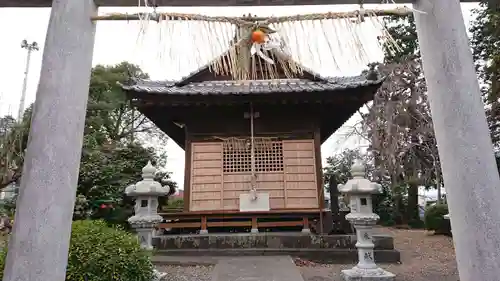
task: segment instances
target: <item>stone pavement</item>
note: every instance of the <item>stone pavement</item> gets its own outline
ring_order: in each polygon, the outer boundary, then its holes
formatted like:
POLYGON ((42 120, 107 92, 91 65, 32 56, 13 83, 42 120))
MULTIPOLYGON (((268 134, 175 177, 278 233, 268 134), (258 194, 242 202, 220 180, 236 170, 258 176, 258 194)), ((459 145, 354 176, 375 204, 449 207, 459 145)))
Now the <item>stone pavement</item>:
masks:
POLYGON ((222 259, 232 258, 231 257, 219 256, 213 257, 215 256, 175 256, 157 255, 153 255, 151 260, 155 266, 206 266, 215 265, 222 259))
POLYGON ((233 257, 224 259, 220 259, 215 268, 213 274, 212 281, 304 281, 303 277, 290 256, 261 256, 257 257, 233 257))

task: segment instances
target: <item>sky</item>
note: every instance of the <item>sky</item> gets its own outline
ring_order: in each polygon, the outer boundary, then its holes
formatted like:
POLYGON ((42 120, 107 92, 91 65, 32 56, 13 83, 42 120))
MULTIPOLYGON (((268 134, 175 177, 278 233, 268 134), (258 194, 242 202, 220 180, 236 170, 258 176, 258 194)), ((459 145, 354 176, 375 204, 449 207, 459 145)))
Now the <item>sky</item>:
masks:
MULTIPOLYGON (((181 78, 199 67, 199 61, 188 60, 200 46, 189 39, 189 30, 182 30, 173 37, 169 44, 177 46, 176 62, 161 55, 165 52, 165 38, 160 39, 160 30, 154 27, 155 23, 150 24, 144 40, 138 41, 141 26, 136 22, 98 22, 94 50, 93 65, 100 64, 110 65, 125 61, 137 64, 155 80, 173 80, 181 78)), ((0 8, 0 30, 0 37, 4 43, 0 44, 0 61, 3 66, 0 70, 0 115, 10 114, 17 115, 24 76, 27 51, 21 48, 21 42, 24 38, 30 42, 36 41, 40 46, 40 50, 32 54, 26 97, 26 106, 34 102, 41 68, 41 60, 48 21, 50 12, 50 8, 0 8)), ((205 14, 213 16, 239 16, 250 13, 260 16, 278 16, 307 13, 356 10, 358 6, 342 5, 331 5, 327 6, 290 6, 268 7, 219 7, 215 8, 205 7, 163 7, 161 11, 205 14)), ((343 60, 339 69, 332 69, 328 56, 321 57, 322 64, 312 60, 306 55, 302 56, 301 63, 326 76, 348 76, 360 74, 368 62, 381 61, 382 53, 377 43, 376 37, 381 32, 372 25, 362 25, 357 31, 361 35, 367 54, 367 61, 355 63, 343 60)), ((346 137, 350 127, 358 121, 354 115, 342 128, 322 145, 322 161, 346 148, 353 148, 367 146, 360 138, 346 137)), ((172 177, 182 189, 184 174, 184 151, 172 141, 168 141, 166 147, 168 154, 168 163, 165 169, 172 173, 172 177)), ((138 8, 115 8, 99 8, 99 14, 118 12, 136 13, 138 8)), ((467 27, 472 19, 471 10, 478 4, 462 4, 465 23, 467 27)), ((343 46, 348 49, 336 56, 343 58, 350 56, 348 46, 343 46)), ((375 8, 379 5, 365 5, 366 8, 375 8)), ((306 40, 313 38, 317 34, 309 34, 306 40)))

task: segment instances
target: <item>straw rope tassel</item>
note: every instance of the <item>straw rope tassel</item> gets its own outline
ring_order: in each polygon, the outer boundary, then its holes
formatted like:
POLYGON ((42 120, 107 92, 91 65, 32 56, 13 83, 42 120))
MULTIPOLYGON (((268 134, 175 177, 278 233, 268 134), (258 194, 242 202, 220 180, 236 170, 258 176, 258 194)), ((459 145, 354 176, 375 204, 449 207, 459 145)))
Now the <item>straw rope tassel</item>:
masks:
MULTIPOLYGON (((216 58, 209 65, 210 70, 219 75, 229 75, 236 80, 259 79, 273 79, 279 76, 277 65, 281 67, 287 78, 294 78, 300 75, 303 69, 293 61, 306 60, 321 64, 319 42, 326 42, 326 51, 321 49, 321 56, 333 57, 334 65, 338 70, 339 64, 336 59, 339 55, 347 59, 346 64, 367 64, 367 48, 360 36, 358 25, 363 24, 369 24, 381 30, 382 36, 390 49, 396 50, 401 49, 388 33, 379 17, 384 16, 405 16, 412 13, 413 9, 403 7, 392 9, 366 9, 361 5, 359 10, 347 12, 335 12, 264 18, 258 17, 214 17, 196 14, 170 13, 160 12, 146 0, 138 0, 138 6, 152 11, 148 13, 98 15, 91 19, 95 21, 106 20, 137 20, 141 23, 137 42, 144 40, 150 21, 157 21, 161 26, 162 38, 174 38, 182 29, 188 29, 189 44, 207 46, 203 48, 192 48, 193 54, 189 54, 190 63, 194 63, 200 66, 206 64, 206 60, 216 58), (254 44, 249 37, 256 28, 266 31, 268 39, 264 44, 254 44), (254 68, 255 63, 248 63, 249 58, 261 66, 265 71, 261 72, 254 68), (351 59, 341 53, 347 49, 354 54, 351 59), (266 63, 255 61, 256 57, 260 57, 266 63), (238 32, 234 36, 234 30, 246 30, 246 32, 238 32), (226 50, 225 56, 219 57, 226 50), (255 57, 250 52, 256 53, 255 57)), ((181 66, 186 63, 186 48, 175 46, 175 42, 169 42, 170 47, 164 48, 167 54, 164 59, 175 65, 181 66)))

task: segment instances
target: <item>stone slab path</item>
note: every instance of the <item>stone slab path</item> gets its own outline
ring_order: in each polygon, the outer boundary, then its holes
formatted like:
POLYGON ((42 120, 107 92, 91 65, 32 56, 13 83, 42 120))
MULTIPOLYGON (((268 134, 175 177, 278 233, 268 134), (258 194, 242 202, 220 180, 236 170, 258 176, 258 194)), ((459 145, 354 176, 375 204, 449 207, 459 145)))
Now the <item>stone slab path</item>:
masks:
POLYGON ((225 259, 231 258, 232 257, 218 256, 173 256, 157 255, 153 255, 151 259, 155 266, 205 266, 216 265, 220 260, 225 259))
POLYGON ((290 256, 261 256, 257 257, 233 257, 219 260, 213 272, 212 281, 304 281, 303 277, 290 256))

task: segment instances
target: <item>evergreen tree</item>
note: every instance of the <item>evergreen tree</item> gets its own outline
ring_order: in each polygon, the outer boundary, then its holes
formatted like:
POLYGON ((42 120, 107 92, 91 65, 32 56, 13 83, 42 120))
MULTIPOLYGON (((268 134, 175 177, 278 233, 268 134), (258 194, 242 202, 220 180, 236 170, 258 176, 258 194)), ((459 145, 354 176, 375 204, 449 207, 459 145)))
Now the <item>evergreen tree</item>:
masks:
POLYGON ((477 73, 480 81, 489 126, 494 146, 498 150, 500 147, 500 51, 500 10, 497 4, 495 7, 486 1, 482 1, 478 9, 472 10, 475 17, 469 30, 472 34, 471 45, 477 73))

